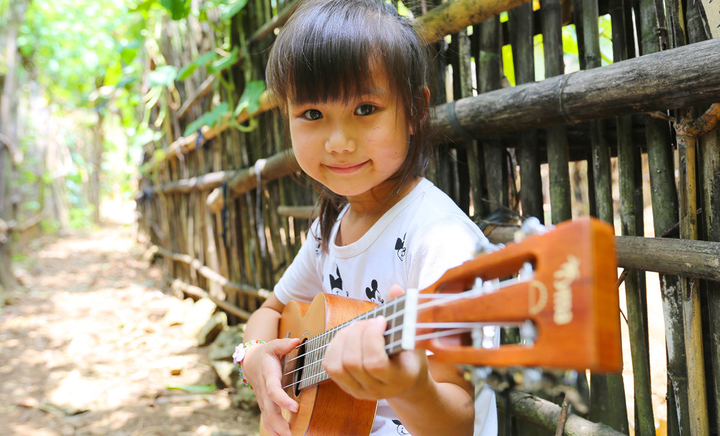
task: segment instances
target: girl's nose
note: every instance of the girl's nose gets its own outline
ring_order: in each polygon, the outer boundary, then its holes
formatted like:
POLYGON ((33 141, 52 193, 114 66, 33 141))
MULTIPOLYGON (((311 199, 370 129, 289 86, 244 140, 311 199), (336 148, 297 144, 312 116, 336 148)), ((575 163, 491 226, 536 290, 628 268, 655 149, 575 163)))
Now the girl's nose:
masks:
POLYGON ((325 144, 325 148, 328 153, 338 153, 342 154, 351 153, 356 150, 356 141, 344 128, 335 128, 330 134, 325 144))

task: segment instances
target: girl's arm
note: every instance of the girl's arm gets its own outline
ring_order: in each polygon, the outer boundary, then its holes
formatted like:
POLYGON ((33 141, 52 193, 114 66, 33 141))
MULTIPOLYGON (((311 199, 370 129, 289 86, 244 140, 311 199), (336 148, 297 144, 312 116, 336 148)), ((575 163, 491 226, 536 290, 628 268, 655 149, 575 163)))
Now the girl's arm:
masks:
POLYGON ((253 387, 262 415, 264 425, 272 436, 290 436, 290 430, 287 422, 281 414, 281 408, 297 412, 298 404, 293 400, 281 389, 281 359, 300 343, 300 339, 278 339, 278 326, 284 304, 279 301, 275 295, 271 294, 261 307, 252 314, 246 325, 244 341, 263 340, 266 344, 252 346, 246 350, 243 366, 244 375, 253 387))
POLYGON ((441 434, 469 436, 473 434, 474 426, 474 416, 473 389, 471 384, 465 380, 456 366, 435 360, 431 355, 428 359, 430 377, 419 379, 419 383, 411 389, 395 397, 387 398, 389 404, 395 412, 405 428, 414 436, 437 435, 441 434))
MULTIPOLYGON (((473 387, 462 376, 456 367, 428 358, 424 350, 404 351, 390 358, 385 351, 384 334, 387 324, 382 317, 356 322, 338 332, 329 345, 324 360, 324 368, 331 377, 343 390, 357 398, 375 400, 386 399, 404 426, 414 436, 435 436, 439 434, 452 434, 456 436, 472 436, 474 421, 473 387)), ((390 290, 391 299, 402 294, 402 289, 394 285, 390 290)))

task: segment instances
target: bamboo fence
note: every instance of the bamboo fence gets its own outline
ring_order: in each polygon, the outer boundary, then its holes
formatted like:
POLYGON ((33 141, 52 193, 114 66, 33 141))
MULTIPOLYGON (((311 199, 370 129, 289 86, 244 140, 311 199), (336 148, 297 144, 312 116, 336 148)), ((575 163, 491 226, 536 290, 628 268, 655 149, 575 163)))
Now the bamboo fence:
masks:
MULTIPOLYGON (((625 285, 633 378, 634 422, 628 422, 622 375, 592 374, 582 393, 591 401, 589 415, 565 417, 560 405, 514 393, 501 401, 501 431, 510 434, 555 434, 560 420, 565 425, 556 434, 618 434, 654 435, 658 410, 653 408, 649 351, 646 271, 659 271, 667 342, 667 435, 718 435, 720 420, 720 340, 720 291, 720 128, 720 55, 720 39, 709 40, 701 3, 614 0, 453 0, 407 2, 422 36, 437 54, 438 90, 430 120, 437 134, 436 158, 427 176, 477 221, 505 208, 552 224, 590 214, 616 225, 618 265, 625 270, 617 282, 625 285), (602 52, 598 17, 612 22, 611 53, 602 52), (569 34, 576 36, 577 54, 562 47, 569 34), (645 236, 645 219, 652 219, 654 237, 645 236), (453 110, 463 129, 448 121, 453 110), (648 177, 650 188, 644 196, 643 185, 648 177), (580 68, 569 72, 572 62, 580 68)), ((259 108, 183 137, 180 132, 219 102, 237 103, 249 80, 263 80, 268 48, 296 6, 298 0, 251 0, 228 24, 209 13, 210 24, 189 15, 186 25, 164 23, 165 39, 153 63, 183 67, 225 39, 241 49, 240 59, 232 68, 214 76, 201 67, 176 85, 181 101, 162 121, 163 139, 147 145, 137 202, 140 235, 161 259, 166 280, 176 293, 213 299, 233 323, 243 322, 267 297, 305 239, 317 196, 299 173, 284 133, 284 126, 265 93, 260 97, 259 108)), ((487 235, 494 242, 510 242, 513 230, 501 226, 487 235)), ((151 123, 161 114, 154 109, 151 123)))

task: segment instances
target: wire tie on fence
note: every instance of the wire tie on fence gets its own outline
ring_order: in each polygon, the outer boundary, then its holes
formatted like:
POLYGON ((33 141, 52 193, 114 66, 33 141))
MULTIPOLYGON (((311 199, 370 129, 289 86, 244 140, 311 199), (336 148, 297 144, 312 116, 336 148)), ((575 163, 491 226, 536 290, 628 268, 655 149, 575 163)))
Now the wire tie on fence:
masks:
POLYGON ((457 116, 455 109, 455 105, 456 101, 452 101, 446 104, 446 111, 449 123, 454 133, 459 136, 469 140, 475 140, 474 135, 463 126, 460 122, 457 116))
POLYGON ((254 169, 256 177, 257 186, 256 187, 256 218, 258 238, 261 254, 264 257, 266 253, 266 241, 264 229, 264 223, 262 207, 262 189, 261 180, 262 172, 266 164, 266 159, 258 159, 254 165, 254 169))
POLYGON ((558 100, 559 110, 562 115, 564 120, 566 124, 571 124, 573 123, 566 111, 564 105, 563 99, 563 95, 566 84, 573 73, 568 74, 564 74, 561 79, 559 86, 558 100))
POLYGON ((222 229, 222 234, 223 244, 226 249, 228 245, 227 242, 227 230, 228 208, 228 186, 227 182, 223 182, 222 186, 223 196, 223 206, 221 211, 222 229))
POLYGON ((202 133, 202 129, 198 127, 197 131, 197 135, 195 143, 195 148, 196 150, 200 150, 202 149, 204 144, 205 144, 205 139, 202 133))

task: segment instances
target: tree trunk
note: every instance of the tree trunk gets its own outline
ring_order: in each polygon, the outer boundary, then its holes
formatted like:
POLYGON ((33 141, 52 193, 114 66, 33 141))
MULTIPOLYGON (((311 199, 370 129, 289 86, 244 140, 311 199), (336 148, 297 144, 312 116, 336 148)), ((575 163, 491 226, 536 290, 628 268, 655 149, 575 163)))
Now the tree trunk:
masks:
MULTIPOLYGON (((17 32, 24 19, 30 0, 19 0, 11 2, 9 9, 9 17, 6 38, 6 73, 0 95, 0 132, 6 136, 10 143, 16 143, 16 119, 17 96, 16 72, 18 60, 17 45, 17 32)), ((11 162, 11 157, 7 150, 9 146, 0 146, 0 218, 6 222, 13 219, 13 208, 10 202, 11 162)), ((18 284, 12 275, 10 265, 12 255, 10 239, 9 237, 5 243, 0 241, 0 305, 4 304, 5 297, 2 293, 2 289, 12 289, 18 284)))
POLYGON ((94 134, 90 163, 92 170, 89 179, 89 203, 94 206, 93 215, 93 222, 100 225, 100 196, 101 184, 102 162, 104 147, 104 127, 103 129, 104 115, 101 108, 98 108, 98 120, 93 130, 94 134))

